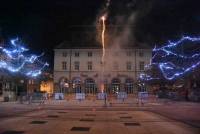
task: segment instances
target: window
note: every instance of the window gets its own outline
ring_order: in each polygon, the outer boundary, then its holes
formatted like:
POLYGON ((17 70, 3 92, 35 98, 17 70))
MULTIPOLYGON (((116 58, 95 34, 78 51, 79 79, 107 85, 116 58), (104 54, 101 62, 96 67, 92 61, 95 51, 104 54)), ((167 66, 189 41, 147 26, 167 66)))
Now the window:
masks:
POLYGON ((75 57, 79 57, 79 52, 75 52, 75 57))
POLYGON ((88 70, 92 70, 92 62, 88 62, 88 70))
POLYGON ((118 52, 114 52, 113 55, 114 56, 119 56, 119 53, 118 52))
POLYGON ((95 81, 93 79, 89 78, 88 77, 85 81, 85 92, 91 94, 95 94, 97 91, 96 84, 95 86, 95 81))
POLYGON ((63 61, 62 64, 62 70, 67 70, 67 62, 63 61))
POLYGON ((118 70, 119 68, 119 66, 117 62, 114 62, 113 64, 113 68, 114 70, 118 70))
POLYGON ((76 68, 73 69, 78 70, 79 70, 80 62, 79 61, 75 61, 74 63, 74 67, 76 68))
POLYGON ((133 86, 133 80, 131 78, 127 78, 125 81, 125 90, 127 93, 128 94, 132 94, 134 92, 133 89, 134 91, 133 86))
POLYGON ((121 82, 119 78, 113 78, 111 81, 111 93, 116 93, 120 92, 121 88, 120 90, 120 86, 121 82))
POLYGON ((144 70, 144 62, 142 61, 140 62, 139 63, 139 68, 140 70, 144 70))
POLYGON ((88 52, 88 57, 92 57, 92 52, 88 52))
POLYGON ((127 54, 127 56, 131 56, 131 51, 129 51, 125 54, 127 54))
POLYGON ((102 65, 102 66, 106 64, 105 60, 104 62, 102 61, 100 61, 100 65, 102 65))
POLYGON ((145 56, 144 55, 144 54, 141 50, 139 53, 140 58, 141 57, 145 56))
POLYGON ((127 62, 126 66, 127 70, 131 70, 131 62, 127 62))
POLYGON ((67 52, 63 52, 62 55, 63 57, 67 57, 67 52))
POLYGON ((83 89, 81 89, 81 79, 78 77, 77 77, 73 79, 72 82, 72 88, 74 89, 75 93, 82 93, 83 91, 83 89))
POLYGON ((32 85, 34 84, 34 80, 28 80, 29 85, 33 84, 32 85))

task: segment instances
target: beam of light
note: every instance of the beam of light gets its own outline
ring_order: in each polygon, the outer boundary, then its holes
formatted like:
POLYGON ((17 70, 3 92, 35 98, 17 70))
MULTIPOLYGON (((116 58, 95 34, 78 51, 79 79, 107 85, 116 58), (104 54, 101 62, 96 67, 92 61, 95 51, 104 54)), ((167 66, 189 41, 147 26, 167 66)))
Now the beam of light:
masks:
POLYGON ((14 73, 18 72, 24 75, 31 77, 35 77, 39 76, 42 72, 43 69, 47 66, 49 66, 48 63, 44 63, 39 60, 40 57, 44 55, 44 53, 43 53, 40 55, 25 55, 24 52, 29 51, 19 43, 18 38, 15 39, 13 39, 10 41, 12 48, 7 49, 7 48, 0 47, 1 53, 1 57, 5 57, 0 59, 0 69, 4 69, 14 73), (31 66, 32 64, 32 67, 28 67, 31 66))
POLYGON ((100 89, 103 94, 104 90, 104 80, 103 76, 104 78, 104 73, 105 59, 105 37, 106 25, 105 23, 108 12, 108 9, 110 5, 110 1, 112 0, 106 0, 106 4, 103 10, 102 9, 103 16, 101 16, 100 21, 101 23, 102 21, 102 31, 101 36, 102 50, 102 56, 101 60, 102 66, 102 72, 101 70, 102 75, 100 85, 100 89))
MULTIPOLYGON (((181 77, 184 77, 185 75, 190 73, 196 69, 200 67, 200 52, 196 53, 191 54, 193 55, 188 56, 181 53, 175 52, 172 51, 184 44, 185 41, 190 41, 196 43, 200 43, 200 37, 195 37, 193 38, 188 36, 184 36, 186 37, 183 37, 178 41, 177 42, 173 42, 169 41, 169 44, 166 45, 162 47, 158 48, 154 47, 153 52, 155 52, 154 56, 152 58, 152 63, 149 65, 147 66, 157 66, 161 72, 165 79, 170 80, 175 80, 181 77), (178 65, 179 61, 183 62, 182 63, 178 65), (157 60, 156 62, 156 58, 158 58, 157 60)), ((147 77, 142 77, 141 75, 141 79, 145 79, 149 80, 154 79, 153 77, 149 76, 147 77)))
POLYGON ((105 59, 105 29, 106 31, 105 20, 106 20, 105 15, 101 17, 102 23, 102 32, 101 36, 102 42, 102 64, 103 68, 102 73, 102 83, 100 89, 101 87, 101 92, 103 92, 104 88, 103 77, 104 73, 103 75, 104 71, 104 67, 105 59))
POLYGON ((104 63, 105 53, 105 32, 106 28, 105 23, 105 16, 103 16, 101 17, 102 23, 102 35, 101 33, 102 41, 102 54, 103 52, 102 57, 102 63, 104 63))

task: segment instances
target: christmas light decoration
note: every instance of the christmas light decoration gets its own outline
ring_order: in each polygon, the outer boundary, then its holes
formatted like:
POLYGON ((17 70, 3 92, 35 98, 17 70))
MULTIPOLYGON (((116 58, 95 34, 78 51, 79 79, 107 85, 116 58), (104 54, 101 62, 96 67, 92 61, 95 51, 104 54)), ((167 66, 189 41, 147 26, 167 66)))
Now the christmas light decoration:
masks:
POLYGON ((142 73, 139 75, 139 79, 142 81, 147 81, 156 80, 160 80, 160 78, 156 78, 152 77, 151 76, 147 74, 142 73))
POLYGON ((31 77, 36 77, 41 74, 43 69, 47 66, 48 66, 48 63, 44 63, 39 60, 39 57, 43 56, 44 54, 43 52, 40 56, 35 55, 31 55, 23 54, 29 50, 22 46, 18 38, 17 38, 15 39, 10 40, 10 43, 12 47, 8 49, 3 47, 0 47, 1 56, 0 61, 0 69, 4 69, 9 71, 12 72, 18 72, 24 75, 31 77))
MULTIPOLYGON (((195 43, 196 45, 200 45, 200 37, 195 37, 183 36, 179 41, 175 42, 173 42, 169 41, 169 43, 162 47, 158 48, 155 47, 153 50, 154 54, 155 53, 153 57, 152 56, 151 64, 146 66, 148 68, 156 65, 161 72, 163 76, 166 80, 175 80, 181 77, 183 77, 187 74, 191 73, 191 72, 199 67, 200 67, 200 53, 199 51, 195 53, 189 54, 188 53, 184 54, 183 52, 178 52, 177 50, 184 47, 186 41, 189 41, 190 43, 185 45, 191 45, 191 43, 195 43)), ((159 79, 152 76, 148 75, 142 75, 141 74, 140 79, 148 81, 150 80, 159 79)), ((187 50, 190 51, 191 53, 191 50, 187 50)))
POLYGON ((161 57, 166 57, 171 55, 182 58, 187 59, 198 58, 200 57, 200 53, 193 54, 192 56, 188 56, 178 53, 174 52, 171 50, 169 49, 172 49, 176 47, 180 47, 185 41, 198 42, 200 42, 200 37, 194 37, 194 38, 187 36, 183 36, 179 41, 175 42, 173 42, 169 41, 169 44, 166 45, 160 48, 156 48, 156 46, 153 50, 154 53, 155 51, 155 54, 152 59, 153 61, 154 59, 157 55, 160 52, 164 52, 165 54, 161 57))

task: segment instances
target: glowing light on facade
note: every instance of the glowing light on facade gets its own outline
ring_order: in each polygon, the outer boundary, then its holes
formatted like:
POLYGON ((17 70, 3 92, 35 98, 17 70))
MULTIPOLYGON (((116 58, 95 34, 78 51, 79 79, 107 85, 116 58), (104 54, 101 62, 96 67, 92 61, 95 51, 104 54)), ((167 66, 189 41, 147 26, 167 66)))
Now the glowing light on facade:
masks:
POLYGON ((102 60, 101 58, 102 66, 102 72, 100 88, 102 93, 104 92, 104 77, 103 79, 104 75, 104 71, 105 67, 104 69, 105 63, 105 38, 106 24, 105 25, 106 18, 108 14, 108 9, 110 5, 110 0, 106 0, 106 4, 103 10, 102 14, 103 14, 100 19, 100 20, 102 23, 102 29, 101 36, 102 50, 102 60))
POLYGON ((103 16, 101 17, 102 23, 102 36, 101 34, 102 40, 102 54, 103 52, 102 57, 102 63, 104 63, 105 53, 105 32, 106 28, 105 23, 105 16, 103 16))
POLYGON ((102 23, 102 32, 101 36, 102 40, 102 67, 103 65, 102 74, 102 81, 100 89, 101 89, 101 92, 103 92, 104 88, 103 77, 104 73, 104 69, 105 57, 105 32, 106 28, 105 23, 106 18, 105 15, 101 17, 102 23))

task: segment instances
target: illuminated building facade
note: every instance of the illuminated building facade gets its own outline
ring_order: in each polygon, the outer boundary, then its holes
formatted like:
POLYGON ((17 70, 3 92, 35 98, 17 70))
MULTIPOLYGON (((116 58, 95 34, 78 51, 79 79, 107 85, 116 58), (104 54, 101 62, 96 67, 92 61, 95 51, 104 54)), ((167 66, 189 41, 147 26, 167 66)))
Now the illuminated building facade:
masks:
POLYGON ((145 71, 144 70, 145 65, 149 64, 152 56, 152 52, 151 49, 147 49, 131 48, 132 47, 117 49, 118 48, 106 49, 105 52, 105 63, 102 63, 101 59, 102 55, 102 48, 98 47, 65 47, 70 45, 66 43, 61 43, 54 51, 54 78, 55 92, 74 93, 78 93, 95 94, 100 92, 100 84, 104 82, 104 91, 108 93, 116 93, 122 91, 124 91, 130 94, 134 93, 137 89, 136 88, 136 83, 140 73, 145 71), (104 72, 101 71, 104 66, 104 72))

